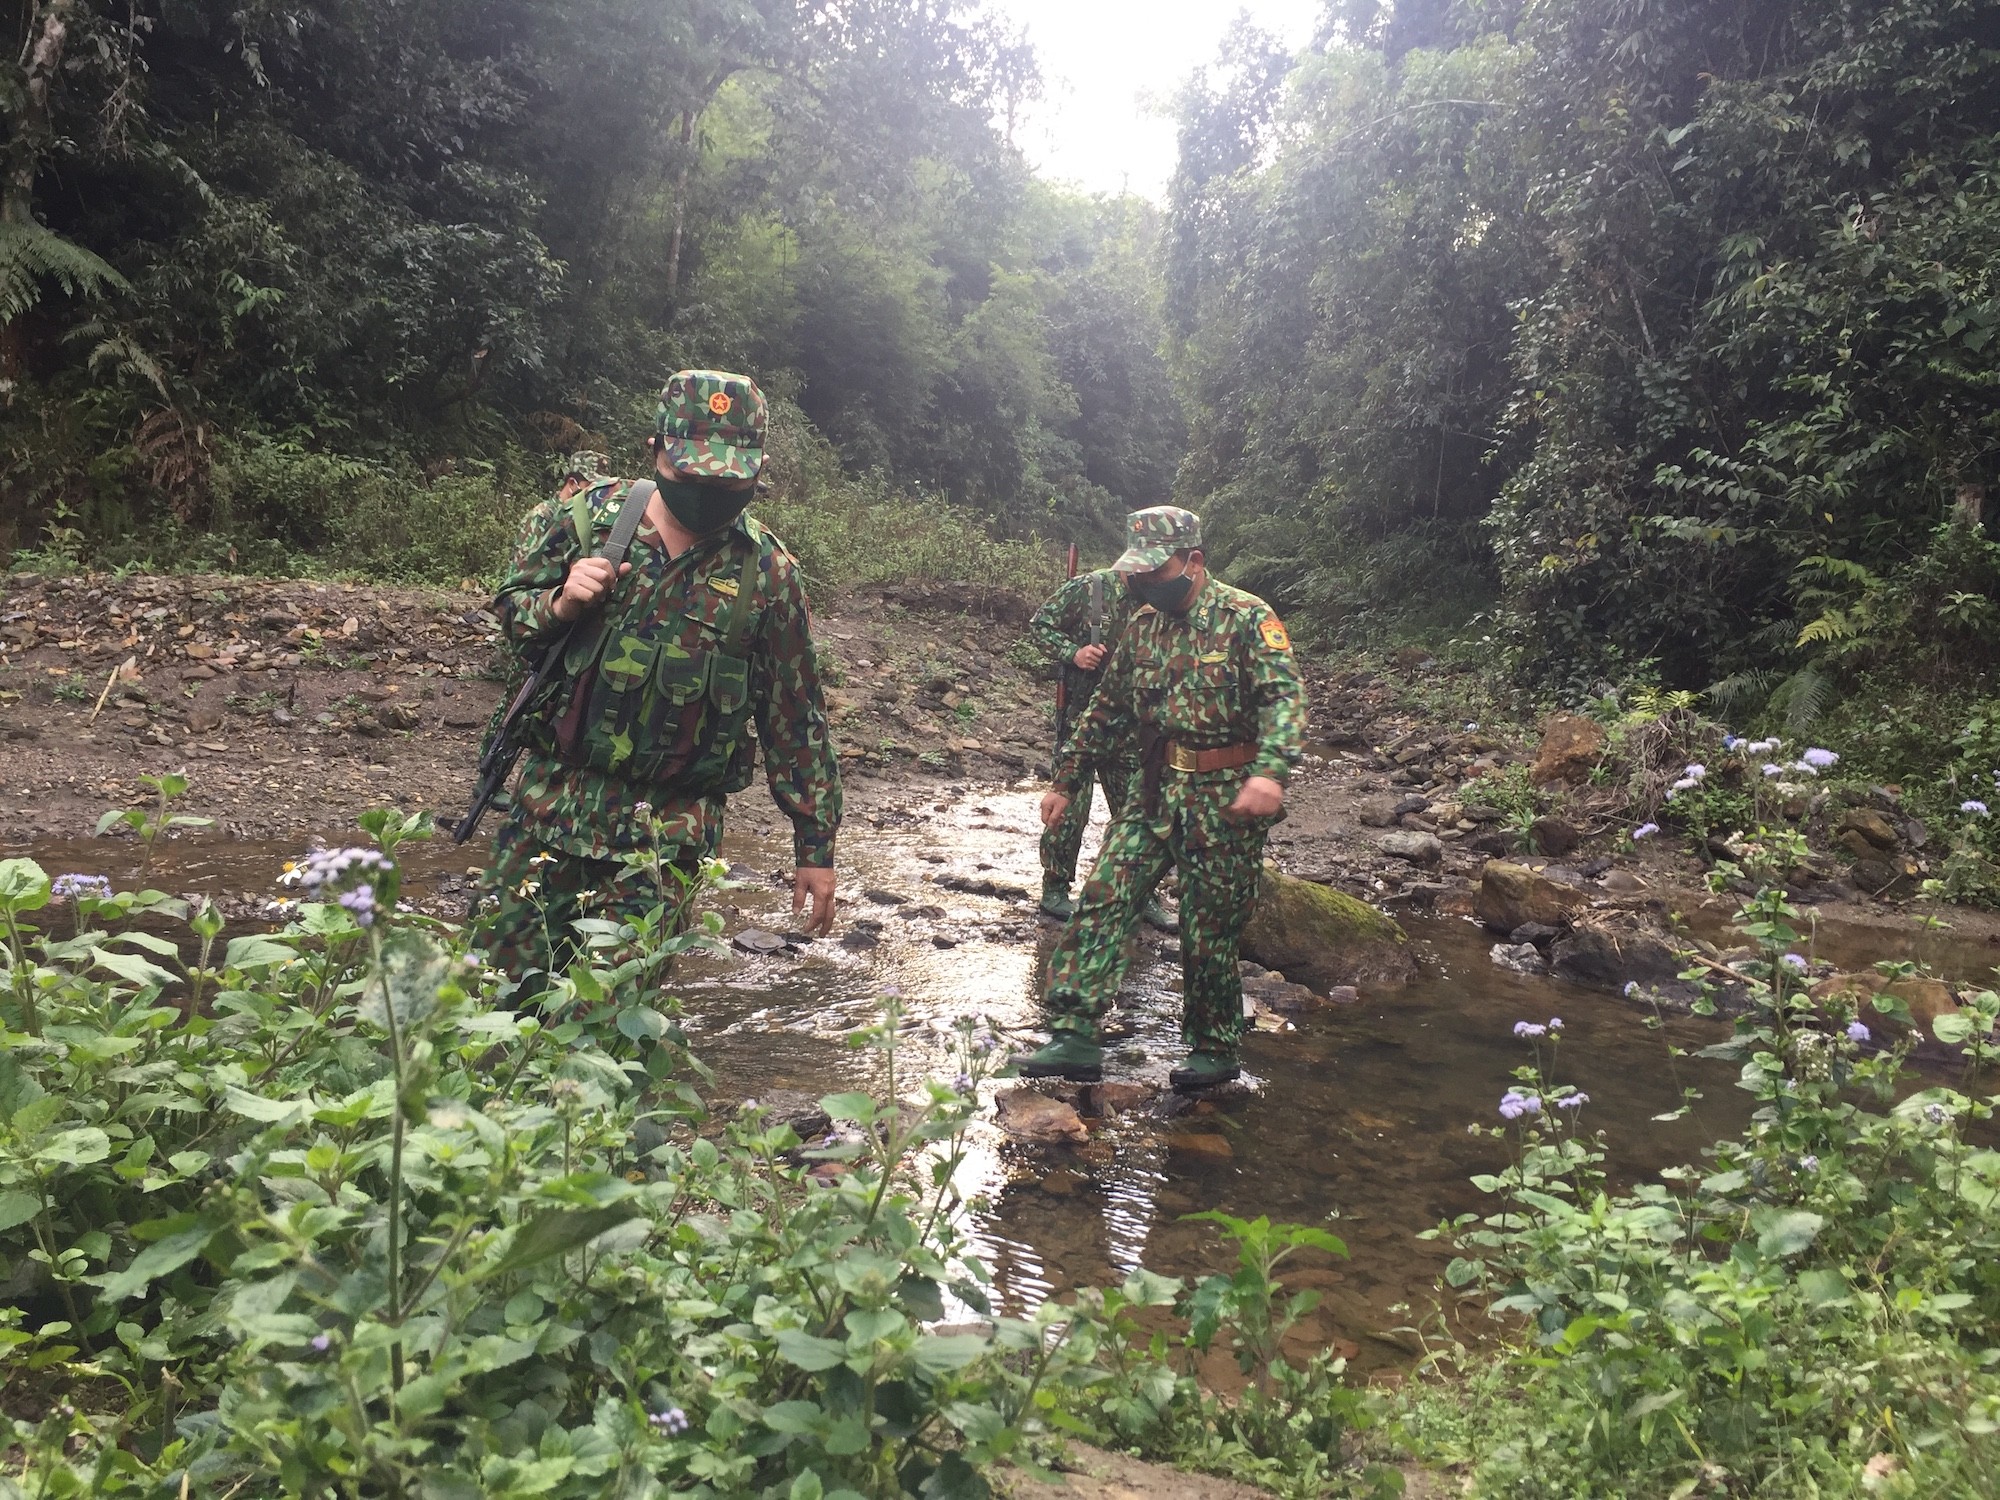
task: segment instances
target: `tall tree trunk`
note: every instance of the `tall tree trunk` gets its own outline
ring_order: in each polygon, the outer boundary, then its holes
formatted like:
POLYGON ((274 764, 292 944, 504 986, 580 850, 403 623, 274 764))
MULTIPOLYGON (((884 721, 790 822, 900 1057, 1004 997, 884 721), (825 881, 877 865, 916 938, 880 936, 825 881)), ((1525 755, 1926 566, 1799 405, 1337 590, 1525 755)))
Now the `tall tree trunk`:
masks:
MULTIPOLYGON (((8 123, 8 139, 0 157, 0 225, 33 225, 33 199, 36 180, 52 135, 50 95, 64 55, 75 0, 47 0, 30 19, 20 63, 24 81, 19 106, 8 123)), ((15 318, 0 327, 0 379, 9 402, 18 383, 23 360, 23 339, 20 319, 15 318)))
POLYGON ((693 160, 692 144, 694 134, 695 110, 691 106, 681 111, 680 140, 680 158, 672 197, 670 242, 665 272, 665 286, 669 319, 677 309, 678 287, 687 203, 693 160))

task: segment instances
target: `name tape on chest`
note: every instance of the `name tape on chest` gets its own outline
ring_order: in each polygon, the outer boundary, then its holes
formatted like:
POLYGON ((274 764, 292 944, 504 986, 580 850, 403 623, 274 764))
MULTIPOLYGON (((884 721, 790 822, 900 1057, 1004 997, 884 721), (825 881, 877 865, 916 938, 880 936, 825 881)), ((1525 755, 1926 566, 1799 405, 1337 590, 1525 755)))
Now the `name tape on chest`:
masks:
POLYGON ((1284 625, 1273 615, 1264 619, 1259 628, 1262 639, 1267 647, 1274 650, 1288 650, 1290 646, 1289 637, 1284 625))

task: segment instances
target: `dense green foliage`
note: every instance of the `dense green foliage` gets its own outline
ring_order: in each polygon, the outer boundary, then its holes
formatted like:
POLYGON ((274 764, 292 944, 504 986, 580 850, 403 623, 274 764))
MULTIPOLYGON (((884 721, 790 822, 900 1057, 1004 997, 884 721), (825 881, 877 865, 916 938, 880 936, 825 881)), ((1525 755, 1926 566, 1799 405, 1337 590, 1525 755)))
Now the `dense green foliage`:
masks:
POLYGON ((234 0, 23 0, 8 8, 21 57, 4 68, 0 284, 7 408, 0 422, 0 546, 86 550, 113 561, 208 562, 268 568, 311 556, 356 569, 445 578, 491 566, 491 534, 544 492, 549 454, 598 445, 632 464, 664 372, 692 363, 746 367, 836 444, 848 471, 950 499, 1014 532, 1102 533, 1126 506, 1163 496, 1179 442, 1178 414, 1160 354, 1150 269, 1154 216, 1136 200, 1084 200, 1035 182, 994 121, 1036 87, 1033 58, 968 0, 312 0, 244 5, 234 0), (402 504, 427 513, 411 540, 458 520, 483 539, 442 556, 402 558, 380 522, 402 504))
MULTIPOLYGON (((1607 1192, 1600 1138, 1580 1126, 1590 1100, 1559 1080, 1560 1020, 1517 1026, 1536 1054, 1499 1108, 1516 1143, 1512 1165, 1476 1182, 1501 1200, 1494 1213, 1444 1230, 1462 1250, 1446 1277, 1497 1298, 1491 1306, 1526 1321, 1526 1334, 1499 1354, 1456 1351, 1465 1382, 1418 1395, 1409 1428, 1421 1449, 1471 1465, 1480 1495, 1669 1497, 1690 1495, 1975 1497, 1992 1494, 2000 1464, 2000 1281, 1994 1273, 2000 1162, 1986 1129, 1997 1099, 1944 1084, 1907 1088, 1908 1041, 1878 1052, 1851 1001, 1810 998, 1798 914, 1769 889, 1745 904, 1738 923, 1760 956, 1737 967, 1751 982, 1732 1037, 1704 1053, 1742 1063, 1741 1084, 1759 1103, 1748 1132, 1714 1147, 1707 1161, 1621 1196, 1607 1192)), ((1994 1061, 2000 997, 1988 992, 1933 1023, 1938 1043, 1962 1051, 1970 1091, 1994 1061)), ((1909 1012, 1890 995, 1875 996, 1874 1011, 1909 1022, 1909 1012)))
MULTIPOLYGON (((1293 1367, 1278 1344, 1319 1293, 1286 1294, 1279 1270, 1299 1250, 1345 1254, 1325 1230, 1214 1216, 1239 1265, 1192 1285, 1138 1271, 1121 1288, 1013 1311, 993 1304, 958 1187, 980 1089, 1003 1059, 993 1035, 969 1019, 943 1039, 903 1027, 893 1006, 852 1042, 873 1052, 877 1087, 821 1100, 836 1129, 807 1146, 753 1103, 715 1118, 661 982, 668 963, 720 926, 673 935, 686 880, 654 847, 627 860, 658 904, 634 923, 581 922, 582 958, 525 1014, 460 930, 400 908, 399 844, 429 835, 428 817, 375 812, 362 820, 376 847, 315 851, 293 875, 303 897, 278 904, 275 930, 226 938, 215 906, 0 860, 0 1453, 0 1496, 223 1494, 377 1497, 984 1497, 994 1463, 1028 1465, 1063 1432, 1152 1450, 1307 1496, 1380 1484, 1347 1468, 1340 1443, 1368 1412, 1330 1352, 1293 1367), (1233 1351, 1251 1391, 1223 1402, 1193 1378, 1210 1349, 1233 1351)), ((149 860, 184 784, 162 781, 157 808, 106 815, 136 832, 149 860)))
POLYGON ((2000 435, 1993 396, 2000 7, 1985 0, 1841 0, 1747 6, 1713 0, 1331 1, 1324 42, 1288 67, 1254 42, 1183 100, 1183 155, 1169 222, 1168 295, 1185 388, 1202 406, 1181 498, 1211 508, 1242 578, 1355 635, 1460 625, 1483 598, 1497 607, 1490 631, 1523 678, 1574 696, 1599 678, 1654 677, 1805 719, 1873 668, 1977 694, 1996 661, 1994 510, 1984 499, 2000 435))

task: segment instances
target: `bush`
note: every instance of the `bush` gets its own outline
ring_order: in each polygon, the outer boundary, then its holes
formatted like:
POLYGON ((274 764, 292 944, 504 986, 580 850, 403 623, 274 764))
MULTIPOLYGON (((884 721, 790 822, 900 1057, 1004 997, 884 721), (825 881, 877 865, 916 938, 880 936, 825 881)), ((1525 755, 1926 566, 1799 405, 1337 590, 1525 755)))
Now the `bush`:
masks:
MULTIPOLYGON (((984 1497, 984 1469, 1062 1431, 1125 1431, 1094 1419, 1137 1391, 1165 1394, 1154 1415, 1235 1425, 1174 1431, 1174 1445, 1324 1489, 1357 1399, 1326 1359, 1296 1372, 1275 1359, 1276 1336, 1302 1299, 1281 1300, 1270 1273, 1288 1246, 1326 1240, 1317 1230, 1226 1225, 1246 1245, 1245 1270, 1192 1290, 1183 1353, 1233 1338, 1254 1354, 1261 1394, 1229 1412, 1166 1368, 1166 1342, 1101 1361, 1104 1300, 1015 1318, 994 1311, 953 1189, 980 1083, 999 1062, 994 1040, 966 1022, 951 1042, 951 1079, 909 1077, 896 1010, 854 1040, 876 1052, 883 1092, 829 1095, 836 1134, 811 1149, 749 1105, 727 1126, 708 1117, 662 979, 672 957, 714 930, 667 937, 686 892, 649 850, 627 861, 660 900, 639 923, 580 922, 584 954, 527 1015, 499 1007, 507 979, 482 965, 463 932, 398 908, 400 843, 430 833, 427 818, 377 812, 363 819, 377 846, 311 855, 278 931, 225 940, 216 908, 0 860, 0 1285, 0 1391, 15 1472, 35 1476, 33 1495, 649 1496, 984 1497), (972 1318, 944 1327, 948 1298, 972 1318)), ((1150 1277, 1150 1301, 1172 1301, 1180 1285, 1150 1277)))
MULTIPOLYGON (((1471 1465, 1480 1494, 1558 1496, 1812 1495, 1989 1496, 2000 1464, 2000 1156, 1980 1139, 1995 1102, 1946 1086, 1903 1088, 1907 1043, 1878 1053, 1848 999, 1812 1000, 1793 909, 1768 889, 1744 905, 1738 925, 1761 955, 1735 967, 1750 978, 1750 1004, 1728 1040, 1702 1053, 1735 1062, 1759 1107, 1745 1136, 1717 1144, 1704 1168, 1683 1168, 1623 1196, 1607 1192, 1601 1138, 1577 1128, 1588 1098, 1558 1081, 1559 1021, 1518 1026, 1537 1054, 1500 1106, 1516 1145, 1509 1168, 1474 1182, 1502 1202, 1498 1211, 1441 1229, 1460 1248, 1446 1281, 1499 1294, 1492 1310, 1524 1319, 1522 1334, 1493 1355, 1452 1351, 1467 1379, 1417 1395, 1406 1412, 1407 1430, 1422 1452, 1471 1465)), ((1969 1080, 1993 1061, 2000 996, 1989 993, 1933 1024, 1938 1041, 1964 1049, 1969 1080)), ((1875 996, 1876 1011, 1910 1019, 1893 996, 1875 996)))

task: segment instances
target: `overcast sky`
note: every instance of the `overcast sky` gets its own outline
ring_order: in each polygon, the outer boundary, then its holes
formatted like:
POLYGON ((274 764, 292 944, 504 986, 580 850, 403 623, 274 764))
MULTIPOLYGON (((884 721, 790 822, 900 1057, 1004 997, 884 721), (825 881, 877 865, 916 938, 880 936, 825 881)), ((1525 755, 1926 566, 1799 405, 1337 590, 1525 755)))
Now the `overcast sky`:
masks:
POLYGON ((1185 76, 1214 58, 1220 41, 1242 11, 1295 49, 1308 42, 1320 8, 1319 0, 989 0, 991 10, 1022 23, 1039 55, 1048 95, 1017 128, 1017 143, 1043 174, 1072 181, 1089 190, 1115 192, 1123 188, 1160 200, 1174 166, 1175 138, 1171 120, 1152 112, 1153 102, 1164 108, 1185 76))

